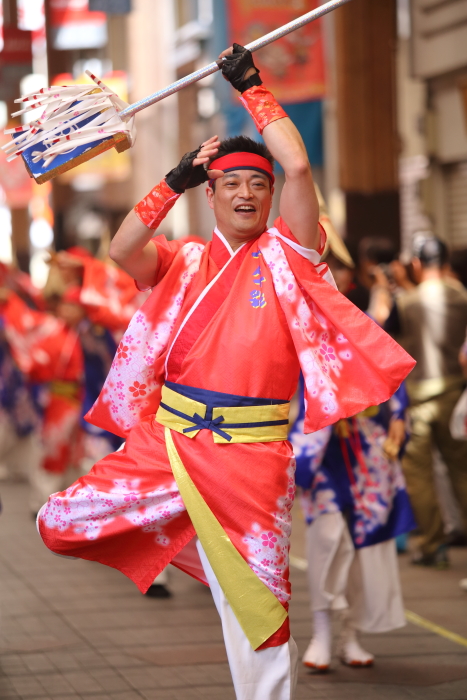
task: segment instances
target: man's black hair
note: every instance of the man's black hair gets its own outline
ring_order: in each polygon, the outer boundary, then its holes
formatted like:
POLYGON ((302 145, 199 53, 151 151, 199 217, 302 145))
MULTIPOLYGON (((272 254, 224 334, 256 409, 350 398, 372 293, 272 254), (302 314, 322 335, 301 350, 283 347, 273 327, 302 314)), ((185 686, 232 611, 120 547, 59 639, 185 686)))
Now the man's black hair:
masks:
POLYGON ((433 237, 427 237, 420 240, 415 244, 414 251, 414 256, 420 260, 422 267, 427 268, 442 268, 448 262, 449 254, 448 248, 444 242, 437 238, 433 237))
MULTIPOLYGON (((215 157, 214 160, 232 153, 241 152, 246 152, 255 154, 266 158, 274 170, 274 158, 264 143, 258 142, 246 136, 240 135, 239 136, 229 137, 222 141, 221 141, 218 152, 215 157)), ((215 190, 215 180, 213 183, 213 190, 215 190)))

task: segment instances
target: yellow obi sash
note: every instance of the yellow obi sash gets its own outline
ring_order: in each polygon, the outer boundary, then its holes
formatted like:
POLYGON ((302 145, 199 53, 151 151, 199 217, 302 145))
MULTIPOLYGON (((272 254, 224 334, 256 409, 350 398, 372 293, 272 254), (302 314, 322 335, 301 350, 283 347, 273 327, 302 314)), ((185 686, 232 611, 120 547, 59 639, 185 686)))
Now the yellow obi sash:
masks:
POLYGON ((251 398, 209 391, 167 382, 162 389, 162 396, 156 419, 159 423, 188 437, 194 438, 202 428, 212 431, 214 443, 250 443, 288 440, 288 418, 290 402, 277 400, 251 398))
POLYGON ((212 430, 215 443, 246 443, 287 440, 289 402, 259 399, 206 391, 167 382, 162 391, 162 400, 155 419, 165 426, 165 438, 168 455, 173 474, 189 516, 218 581, 237 619, 253 649, 257 649, 279 629, 287 618, 287 611, 273 593, 257 576, 232 542, 216 516, 210 509, 187 471, 173 441, 171 429, 192 438, 202 429, 212 430))
POLYGON ((81 388, 78 382, 63 380, 55 380, 50 383, 50 390, 52 394, 64 397, 78 402, 80 398, 81 388))

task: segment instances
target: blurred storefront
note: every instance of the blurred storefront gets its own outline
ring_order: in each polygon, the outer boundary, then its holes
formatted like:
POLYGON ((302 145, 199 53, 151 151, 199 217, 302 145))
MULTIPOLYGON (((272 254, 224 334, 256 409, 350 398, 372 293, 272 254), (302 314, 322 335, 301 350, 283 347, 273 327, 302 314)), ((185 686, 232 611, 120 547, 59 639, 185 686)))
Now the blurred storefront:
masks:
POLYGON ((412 28, 410 45, 412 75, 423 83, 426 93, 426 102, 424 116, 424 130, 429 169, 422 191, 424 209, 437 235, 447 241, 453 250, 467 249, 467 0, 412 0, 411 11, 412 28))
MULTIPOLYGON (((354 0, 337 11, 255 54, 263 79, 278 97, 302 133, 316 178, 328 202, 334 222, 352 244, 367 236, 393 238, 408 253, 415 232, 431 227, 457 249, 467 246, 467 0, 354 0)), ((13 100, 21 94, 55 82, 80 82, 87 67, 111 84, 122 99, 135 102, 212 61, 233 40, 243 44, 316 7, 320 0, 53 0, 0 0, 4 13, 3 48, 0 52, 0 123, 14 109, 13 100)), ((56 248, 80 243, 95 252, 104 250, 123 217, 184 155, 215 133, 222 137, 242 133, 258 138, 250 119, 226 81, 217 73, 136 115, 137 139, 132 150, 118 155, 114 149, 54 180, 51 186, 40 188, 42 205, 19 160, 11 164, 0 162, 2 193, 0 221, 12 228, 13 255, 25 270, 32 256, 39 266, 53 229, 56 248)), ((212 211, 206 206, 203 188, 187 191, 159 229, 171 238, 193 233, 208 237, 213 225, 212 211)))
MULTIPOLYGON (((0 118, 2 130, 11 120, 8 115, 18 108, 12 100, 51 84, 72 84, 90 82, 83 72, 89 69, 104 80, 122 99, 133 102, 167 85, 175 79, 175 69, 171 60, 175 25, 175 8, 171 1, 164 3, 150 0, 13 0, 0 0, 4 13, 3 51, 0 47, 0 118)), ((112 150, 60 176, 47 185, 37 186, 28 177, 21 158, 7 164, 0 156, 0 220, 3 225, 0 258, 7 262, 11 258, 27 271, 30 264, 37 282, 46 271, 43 261, 47 250, 53 243, 58 250, 79 243, 94 253, 105 254, 110 239, 133 204, 144 196, 173 165, 178 156, 177 101, 175 97, 145 110, 137 119, 138 138, 133 150, 120 154, 112 150), (38 224, 38 192, 48 211, 38 224)), ((171 236, 175 225, 173 213, 160 229, 171 236)))

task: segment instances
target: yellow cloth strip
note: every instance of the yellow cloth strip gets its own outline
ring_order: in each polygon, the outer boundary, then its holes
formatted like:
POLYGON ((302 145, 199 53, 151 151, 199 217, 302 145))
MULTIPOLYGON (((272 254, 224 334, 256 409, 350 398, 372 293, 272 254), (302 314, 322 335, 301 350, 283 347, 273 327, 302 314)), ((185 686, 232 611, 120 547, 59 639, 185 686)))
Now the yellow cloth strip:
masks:
MULTIPOLYGON (((214 442, 228 444, 266 442, 288 440, 288 425, 235 428, 224 428, 223 423, 229 424, 246 423, 260 423, 273 421, 288 420, 290 403, 260 406, 222 407, 213 409, 213 420, 223 415, 224 421, 216 426, 232 437, 230 441, 213 432, 214 442)), ((189 416, 194 416, 195 412, 204 419, 206 413, 206 405, 186 397, 163 385, 161 401, 168 406, 189 416)), ((160 406, 156 414, 157 422, 178 432, 182 433, 185 428, 193 426, 194 422, 177 416, 160 406)), ((195 437, 200 430, 194 430, 184 434, 190 438, 195 437)))
POLYGON ((50 389, 51 393, 57 395, 77 401, 79 400, 80 394, 80 384, 76 382, 63 380, 55 380, 50 383, 50 389))
POLYGON ((177 485, 193 525, 218 581, 241 627, 254 650, 261 646, 267 639, 279 629, 287 617, 287 612, 271 591, 263 584, 237 550, 213 513, 205 502, 184 466, 174 444, 170 429, 166 427, 165 432, 166 445, 171 466, 177 485))
MULTIPOLYGON (((192 416, 196 413, 204 419, 206 412, 206 405, 181 395, 164 385, 162 388, 161 402, 181 412, 192 416)), ((194 422, 190 422, 174 414, 159 406, 156 416, 157 422, 182 434, 184 428, 192 426, 194 422)), ((188 437, 193 438, 198 434, 199 430, 195 430, 185 434, 188 437)))
POLYGON ((462 646, 467 647, 467 638, 462 637, 462 636, 452 632, 443 627, 436 624, 428 620, 409 610, 405 610, 405 616, 408 621, 420 627, 428 630, 462 646))

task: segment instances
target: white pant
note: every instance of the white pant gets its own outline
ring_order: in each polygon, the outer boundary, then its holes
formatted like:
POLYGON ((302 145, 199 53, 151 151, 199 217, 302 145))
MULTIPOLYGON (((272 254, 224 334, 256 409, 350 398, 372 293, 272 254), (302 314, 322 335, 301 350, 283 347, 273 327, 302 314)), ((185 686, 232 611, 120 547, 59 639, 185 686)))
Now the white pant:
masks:
POLYGON ((267 648, 260 651, 254 651, 239 624, 217 580, 199 540, 197 548, 213 597, 216 607, 221 619, 225 645, 237 700, 293 700, 297 679, 298 650, 294 641, 291 636, 288 642, 280 646, 267 648))
POLYGON ((308 564, 308 575, 312 608, 312 612, 320 610, 343 610, 348 609, 353 627, 364 632, 376 633, 385 632, 402 627, 406 624, 401 591, 395 542, 393 539, 374 545, 355 550, 347 525, 341 512, 320 515, 306 530, 306 549, 308 564))

